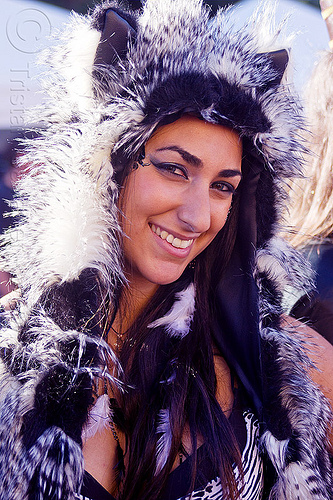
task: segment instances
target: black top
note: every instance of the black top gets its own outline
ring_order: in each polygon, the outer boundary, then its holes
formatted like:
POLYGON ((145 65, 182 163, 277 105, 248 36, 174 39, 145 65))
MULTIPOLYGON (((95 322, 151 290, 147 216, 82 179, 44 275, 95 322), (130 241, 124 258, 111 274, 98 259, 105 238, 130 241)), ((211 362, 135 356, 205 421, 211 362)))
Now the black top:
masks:
MULTIPOLYGON (((192 455, 185 460, 170 473, 168 482, 163 494, 158 500, 175 500, 187 495, 190 487, 191 479, 191 471, 192 455)), ((243 412, 243 405, 238 391, 236 390, 234 406, 231 414, 229 420, 235 434, 241 453, 244 450, 247 439, 247 434, 243 412)), ((218 476, 218 471, 214 470, 213 466, 209 458, 205 445, 201 445, 198 450, 198 471, 195 483, 195 490, 202 488, 210 481, 218 476)), ((81 499, 86 500, 115 500, 113 496, 106 491, 88 472, 85 472, 83 485, 81 491, 81 499)))
POLYGON ((85 471, 83 485, 81 491, 81 498, 89 500, 115 500, 113 496, 98 483, 89 473, 85 471))

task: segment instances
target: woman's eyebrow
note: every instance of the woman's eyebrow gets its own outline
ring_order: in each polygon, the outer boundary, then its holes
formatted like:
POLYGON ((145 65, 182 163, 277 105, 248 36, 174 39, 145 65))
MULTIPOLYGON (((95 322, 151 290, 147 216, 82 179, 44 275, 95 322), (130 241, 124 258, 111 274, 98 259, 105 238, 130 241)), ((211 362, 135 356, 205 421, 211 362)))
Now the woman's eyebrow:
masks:
MULTIPOLYGON (((202 167, 203 163, 201 159, 180 147, 175 145, 159 148, 155 151, 163 151, 168 150, 177 152, 183 159, 183 160, 192 165, 198 167, 202 167)), ((242 177, 242 173, 238 170, 230 169, 222 169, 218 174, 218 176, 229 178, 227 177, 233 177, 238 176, 242 177)))
POLYGON ((227 178, 238 176, 242 178, 242 174, 241 171, 233 169, 223 169, 225 170, 221 170, 218 175, 219 176, 227 178))
POLYGON ((170 145, 172 146, 163 147, 156 150, 159 151, 163 151, 167 150, 174 151, 180 154, 180 155, 183 159, 183 160, 192 165, 198 167, 202 166, 202 160, 196 156, 192 154, 178 146, 174 145, 170 145))

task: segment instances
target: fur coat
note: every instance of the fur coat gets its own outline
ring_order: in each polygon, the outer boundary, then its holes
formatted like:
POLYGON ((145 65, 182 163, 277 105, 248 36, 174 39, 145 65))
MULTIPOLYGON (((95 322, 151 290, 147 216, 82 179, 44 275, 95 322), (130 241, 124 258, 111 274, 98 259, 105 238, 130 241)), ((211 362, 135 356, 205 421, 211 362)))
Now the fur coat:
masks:
MULTIPOLYGON (((302 147, 298 134, 302 126, 300 106, 289 85, 280 82, 288 60, 286 51, 278 50, 279 33, 270 31, 271 11, 264 9, 240 29, 235 28, 230 12, 219 12, 212 18, 200 0, 147 0, 140 16, 121 11, 115 3, 105 2, 87 16, 74 15, 55 47, 43 57, 51 69, 44 82, 49 98, 34 116, 43 126, 39 139, 27 143, 25 159, 31 170, 19 183, 13 208, 19 221, 3 238, 2 267, 12 274, 22 294, 16 309, 9 314, 0 334, 1 373, 0 434, 0 500, 54 499, 72 500, 80 489, 84 467, 81 449, 81 434, 91 402, 91 382, 102 376, 117 384, 117 373, 108 373, 108 359, 116 356, 104 340, 95 317, 106 295, 111 296, 123 280, 116 201, 117 193, 111 154, 122 147, 130 157, 140 149, 157 125, 176 113, 193 112, 210 122, 226 124, 238 132, 246 146, 249 175, 240 206, 240 222, 232 259, 218 289, 219 314, 216 319, 214 338, 242 382, 264 424, 260 446, 275 468, 276 475, 269 499, 329 500, 332 496, 331 471, 325 445, 325 431, 331 415, 327 401, 305 373, 310 363, 304 351, 304 339, 281 327, 280 316, 283 311, 282 293, 285 286, 309 287, 308 271, 298 255, 275 237, 282 206, 286 199, 284 187, 289 178, 300 175, 302 147), (234 333, 227 340, 222 336, 226 328, 234 333)), ((193 311, 193 293, 188 289, 159 325, 182 335, 187 333, 193 311)))

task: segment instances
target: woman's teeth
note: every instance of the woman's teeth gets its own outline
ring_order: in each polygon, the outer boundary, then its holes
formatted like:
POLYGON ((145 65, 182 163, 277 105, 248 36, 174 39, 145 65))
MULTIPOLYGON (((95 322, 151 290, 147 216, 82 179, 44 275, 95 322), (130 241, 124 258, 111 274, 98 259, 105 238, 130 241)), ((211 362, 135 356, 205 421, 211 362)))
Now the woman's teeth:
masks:
POLYGON ((193 240, 194 239, 186 240, 182 240, 173 236, 173 235, 164 230, 162 230, 157 226, 153 224, 151 224, 151 228, 154 233, 158 235, 161 239, 165 240, 173 246, 177 248, 187 248, 192 244, 193 240))

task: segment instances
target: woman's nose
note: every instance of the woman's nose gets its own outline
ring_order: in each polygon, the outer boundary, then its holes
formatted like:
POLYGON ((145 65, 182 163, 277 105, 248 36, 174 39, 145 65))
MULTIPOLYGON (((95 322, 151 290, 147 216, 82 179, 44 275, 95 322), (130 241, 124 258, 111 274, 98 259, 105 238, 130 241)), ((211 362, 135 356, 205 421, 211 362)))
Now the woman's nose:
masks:
POLYGON ((198 188, 190 187, 184 194, 183 192, 181 203, 178 209, 178 217, 192 232, 203 233, 209 229, 211 224, 211 206, 209 192, 209 188, 197 187, 198 188))

